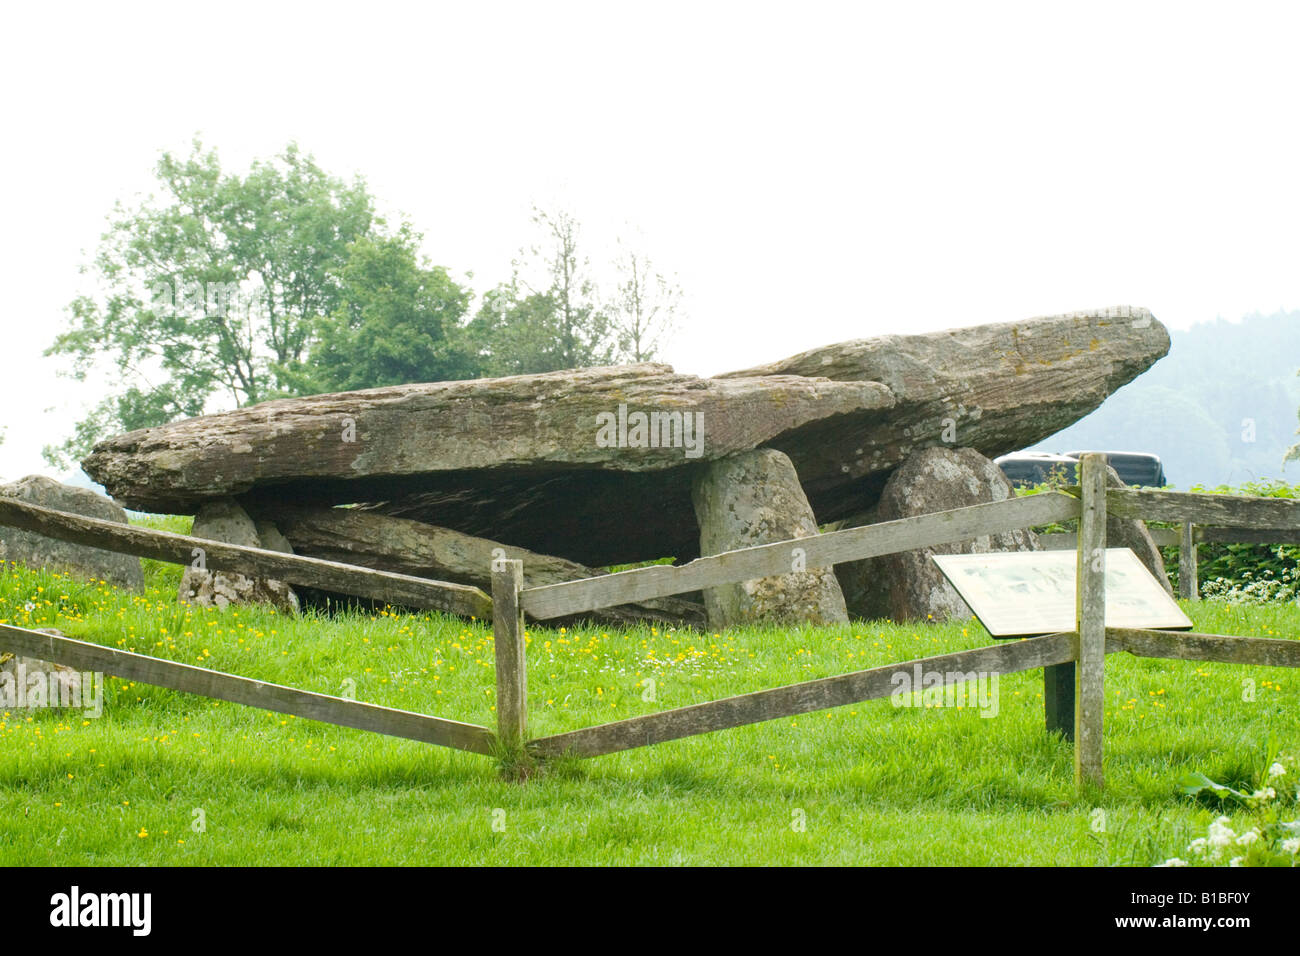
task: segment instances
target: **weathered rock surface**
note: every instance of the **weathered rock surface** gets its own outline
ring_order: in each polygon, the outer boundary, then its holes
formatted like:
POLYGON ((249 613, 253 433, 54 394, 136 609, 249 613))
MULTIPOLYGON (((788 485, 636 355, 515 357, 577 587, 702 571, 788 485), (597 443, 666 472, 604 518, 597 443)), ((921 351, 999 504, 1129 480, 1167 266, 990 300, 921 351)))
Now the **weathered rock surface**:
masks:
POLYGON ((238 495, 254 503, 287 501, 330 504, 393 500, 386 512, 598 566, 695 552, 699 542, 689 509, 689 479, 697 463, 754 447, 829 416, 872 416, 893 403, 888 389, 874 382, 832 382, 793 376, 719 382, 674 373, 667 365, 644 364, 482 380, 402 386, 279 401, 122 435, 99 444, 83 465, 137 507, 184 514, 211 498, 238 495), (661 416, 638 428, 637 414, 661 416))
MULTIPOLYGON (((19 707, 61 709, 69 707, 83 709, 92 707, 96 694, 93 675, 83 673, 66 666, 6 652, 0 646, 0 708, 15 708, 19 707)), ((59 629, 48 627, 35 630, 61 637, 66 636, 59 629)))
MULTIPOLYGON (((700 549, 704 555, 819 534, 817 524, 789 457, 775 450, 761 449, 742 453, 708 464, 697 477, 693 489, 693 500, 701 535, 700 549)), ((708 589, 704 594, 710 628, 765 622, 823 624, 843 623, 848 620, 844 600, 832 569, 823 567, 708 589)))
MULTIPOLYGON (((297 554, 382 570, 476 586, 491 592, 490 563, 496 558, 522 560, 526 588, 597 576, 600 572, 577 563, 410 520, 395 518, 354 508, 331 508, 311 506, 277 506, 274 511, 276 524, 297 554)), ((677 598, 667 598, 588 612, 589 618, 621 624, 639 620, 701 627, 705 621, 703 604, 677 598)))
MULTIPOLYGON (((49 568, 67 572, 80 579, 103 580, 118 586, 139 590, 143 589, 143 576, 139 558, 63 541, 0 525, 0 559, 19 562, 31 568, 49 568)), ((128 523, 125 511, 111 500, 88 489, 62 484, 44 476, 33 475, 0 487, 0 495, 49 508, 122 524, 128 523)))
MULTIPOLYGON (((1107 547, 1130 548, 1168 593, 1173 596, 1174 592, 1168 577, 1161 552, 1151 536, 1145 522, 1140 519, 1123 518, 1115 515, 1107 514, 1107 547)), ((1128 487, 1114 468, 1107 465, 1107 487, 1120 488, 1128 487)))
MULTIPOLYGON (((1035 534, 1027 529, 993 535, 984 535, 972 540, 835 565, 849 612, 856 617, 902 621, 963 619, 973 614, 930 557, 935 554, 984 553, 992 551, 1039 550, 1035 534)), ((1013 487, 996 464, 972 449, 932 447, 916 452, 890 477, 869 521, 848 520, 845 528, 1014 498, 1013 487)))
POLYGON ((1146 310, 1123 308, 925 334, 852 341, 809 352, 762 368, 709 379, 674 374, 666 365, 640 365, 475 381, 404 386, 280 401, 118 436, 101 443, 84 463, 85 470, 132 507, 185 513, 214 498, 234 495, 253 503, 367 503, 372 509, 598 567, 670 556, 685 560, 697 556, 699 537, 689 509, 691 483, 705 463, 756 447, 776 447, 791 458, 819 523, 853 515, 875 501, 889 475, 913 450, 950 441, 974 448, 989 457, 1033 444, 1089 412, 1168 351, 1168 335, 1146 310), (703 415, 703 439, 693 450, 680 439, 663 447, 635 447, 636 429, 615 429, 614 441, 600 442, 600 417, 620 410, 703 415))
POLYGON ((830 382, 799 376, 769 376, 758 382, 736 377, 722 382, 675 374, 667 365, 643 364, 501 378, 400 386, 273 401, 223 414, 199 417, 111 438, 97 445, 85 464, 128 502, 159 511, 182 513, 213 497, 237 496, 265 486, 278 489, 286 501, 304 487, 314 498, 349 503, 389 496, 395 490, 421 487, 426 477, 484 472, 501 476, 522 468, 543 476, 569 470, 662 471, 752 448, 782 433, 830 416, 877 411, 893 404, 888 389, 872 382, 830 382), (631 416, 639 412, 660 414, 654 436, 668 438, 651 446, 649 423, 639 430, 631 416), (616 428, 602 436, 602 414, 614 415, 616 428), (620 405, 628 411, 623 429, 617 428, 620 405))
POLYGON ((889 386, 896 403, 887 416, 837 423, 832 439, 815 446, 806 442, 808 435, 782 436, 768 444, 790 454, 821 523, 852 515, 876 499, 888 475, 915 450, 931 446, 970 447, 989 459, 1034 444, 1092 412, 1111 393, 1137 376, 1169 351, 1167 330, 1144 308, 1122 307, 913 335, 891 335, 834 344, 773 363, 721 376, 813 375, 839 381, 877 381, 889 386))
MULTIPOLYGON (((225 607, 232 604, 269 603, 285 611, 297 611, 299 606, 297 595, 287 583, 271 579, 251 577, 230 571, 214 571, 200 570, 191 564, 184 573, 178 591, 178 600, 203 606, 225 607)), ((255 522, 239 504, 230 499, 219 499, 202 505, 195 516, 191 536, 238 545, 293 553, 293 549, 269 521, 255 522)))

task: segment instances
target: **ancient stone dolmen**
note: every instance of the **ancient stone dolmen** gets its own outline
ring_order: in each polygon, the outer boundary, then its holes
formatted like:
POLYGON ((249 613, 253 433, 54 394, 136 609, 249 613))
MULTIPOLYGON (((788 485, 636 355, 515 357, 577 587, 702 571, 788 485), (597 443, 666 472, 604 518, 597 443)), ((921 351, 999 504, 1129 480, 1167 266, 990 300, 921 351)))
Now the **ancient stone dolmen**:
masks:
MULTIPOLYGON (((523 559, 527 586, 591 576, 613 566, 672 557, 678 561, 750 545, 816 534, 830 523, 853 525, 1006 498, 1011 488, 990 458, 1034 444, 1081 418, 1168 352, 1169 334, 1145 309, 1124 307, 913 335, 894 335, 838 343, 762 366, 708 378, 677 374, 667 365, 644 364, 492 379, 408 385, 276 401, 119 435, 100 443, 82 465, 120 503, 139 510, 196 515, 194 534, 485 587, 494 550, 523 559)), ((718 588, 700 600, 664 600, 595 612, 597 616, 719 626, 750 621, 836 622, 863 615, 938 617, 968 613, 923 555, 898 555, 718 588)), ((289 609, 298 597, 278 582, 209 581, 190 573, 181 589, 186 600, 272 600, 289 609)), ((1031 532, 1018 532, 953 547, 979 550, 1035 547, 1031 532)))

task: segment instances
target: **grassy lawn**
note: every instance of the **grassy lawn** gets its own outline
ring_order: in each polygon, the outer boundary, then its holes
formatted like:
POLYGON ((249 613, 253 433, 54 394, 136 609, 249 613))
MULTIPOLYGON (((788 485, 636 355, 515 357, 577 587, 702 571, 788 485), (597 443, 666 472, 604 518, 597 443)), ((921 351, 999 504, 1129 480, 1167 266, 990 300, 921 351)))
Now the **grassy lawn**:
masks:
MULTIPOLYGON (((1178 855, 1222 812, 1237 830, 1294 818, 1300 735, 1299 676, 1292 670, 1137 659, 1120 654, 1107 657, 1106 792, 1075 797, 1071 745, 1044 733, 1041 672, 1002 677, 996 717, 971 708, 896 707, 886 699, 584 761, 561 762, 525 784, 504 783, 490 759, 109 679, 101 718, 86 720, 80 712, 10 710, 0 717, 0 864, 413 864, 989 864, 1150 865, 1178 855), (1279 798, 1262 807, 1201 802, 1178 791, 1178 778, 1194 771, 1247 791, 1259 787, 1280 753, 1288 775, 1275 781, 1279 798)), ((9 565, 0 570, 0 620, 21 626, 56 626, 72 637, 334 695, 351 685, 362 700, 493 726, 491 625, 420 613, 287 617, 262 608, 208 610, 177 605, 175 568, 146 562, 147 593, 133 594, 9 565)), ((978 623, 909 626, 861 622, 845 627, 700 633, 654 629, 529 629, 529 719, 535 737, 733 694, 991 643, 978 623)), ((1293 605, 1241 608, 1204 601, 1184 606, 1201 631, 1294 639, 1300 636, 1300 609, 1293 605)))

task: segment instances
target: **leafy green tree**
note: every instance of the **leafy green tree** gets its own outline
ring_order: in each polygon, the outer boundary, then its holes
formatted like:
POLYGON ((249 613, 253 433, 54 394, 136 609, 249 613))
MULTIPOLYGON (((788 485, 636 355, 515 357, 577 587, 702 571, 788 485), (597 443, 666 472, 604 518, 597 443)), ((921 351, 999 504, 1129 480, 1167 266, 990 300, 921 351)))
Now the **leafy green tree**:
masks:
POLYGON ((653 360, 667 336, 671 334, 677 322, 682 296, 682 288, 658 271, 645 255, 632 248, 624 248, 615 263, 618 274, 617 293, 606 308, 615 339, 618 357, 624 361, 641 362, 653 360))
POLYGON ((461 324, 470 304, 471 292, 451 278, 445 268, 423 265, 418 254, 419 235, 404 224, 394 236, 359 238, 352 244, 347 261, 340 274, 339 304, 334 313, 320 322, 303 371, 287 376, 297 393, 349 390, 399 384, 472 378, 479 373, 480 361, 461 324))
POLYGON ((342 307, 342 274, 353 243, 382 227, 362 180, 347 183, 329 175, 293 144, 273 160, 255 162, 245 177, 222 172, 216 153, 196 141, 188 158, 164 153, 155 170, 162 197, 150 196, 134 210, 116 206, 93 264, 85 268, 103 289, 102 295, 77 297, 69 306, 70 324, 45 353, 70 359, 72 376, 81 379, 107 363, 116 385, 62 446, 46 448, 47 461, 65 467, 105 433, 160 424, 180 416, 200 415, 212 403, 241 406, 293 391, 318 322, 342 307))
POLYGON ((517 284, 505 283, 488 293, 468 329, 468 338, 475 345, 482 373, 491 376, 541 373, 573 367, 565 364, 566 359, 554 334, 555 303, 546 293, 521 294, 517 284))
POLYGON ((609 364, 613 357, 610 317, 599 301, 588 258, 580 253, 578 222, 568 213, 549 213, 535 207, 531 220, 543 236, 539 243, 524 251, 521 260, 515 260, 512 279, 486 295, 469 331, 482 359, 484 373, 494 375, 532 373, 609 364))

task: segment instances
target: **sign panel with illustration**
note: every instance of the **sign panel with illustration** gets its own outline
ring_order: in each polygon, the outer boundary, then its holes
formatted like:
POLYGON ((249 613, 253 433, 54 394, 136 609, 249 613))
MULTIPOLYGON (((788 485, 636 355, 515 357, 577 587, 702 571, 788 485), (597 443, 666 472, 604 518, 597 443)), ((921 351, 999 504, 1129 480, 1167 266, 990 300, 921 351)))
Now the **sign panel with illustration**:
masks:
MULTIPOLYGON (((991 635, 1000 638, 1021 637, 1076 630, 1076 551, 1007 552, 933 555, 934 561, 991 635)), ((1105 559, 1106 623, 1107 627, 1188 630, 1193 623, 1131 550, 1124 548, 1107 549, 1105 559)))

